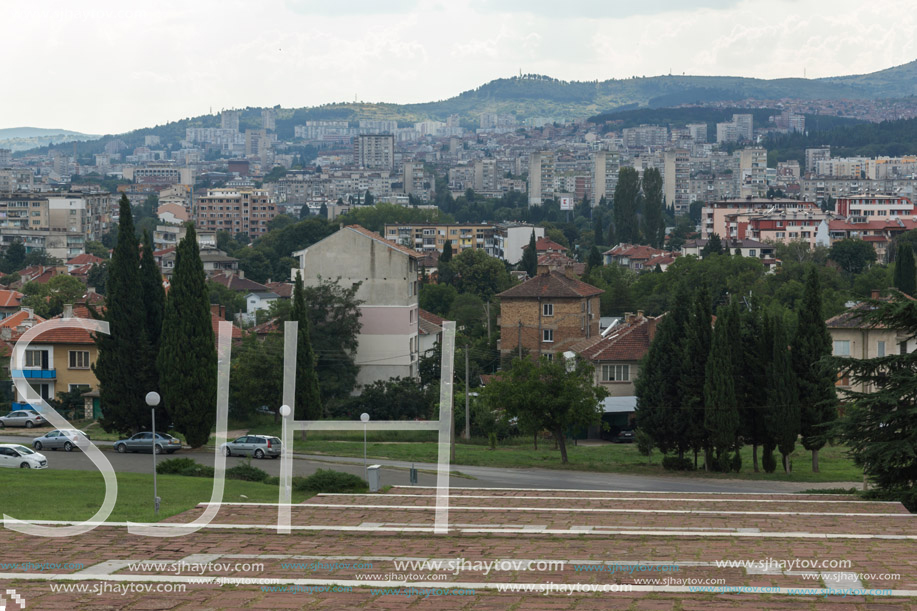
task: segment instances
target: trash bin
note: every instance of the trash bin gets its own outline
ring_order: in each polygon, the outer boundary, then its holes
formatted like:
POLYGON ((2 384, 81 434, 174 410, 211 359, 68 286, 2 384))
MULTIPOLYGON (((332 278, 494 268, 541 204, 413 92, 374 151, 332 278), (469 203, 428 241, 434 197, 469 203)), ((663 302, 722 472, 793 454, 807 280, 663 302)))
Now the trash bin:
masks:
POLYGON ((380 488, 380 469, 381 465, 375 464, 377 465, 371 465, 367 467, 367 475, 370 492, 378 492, 380 488))

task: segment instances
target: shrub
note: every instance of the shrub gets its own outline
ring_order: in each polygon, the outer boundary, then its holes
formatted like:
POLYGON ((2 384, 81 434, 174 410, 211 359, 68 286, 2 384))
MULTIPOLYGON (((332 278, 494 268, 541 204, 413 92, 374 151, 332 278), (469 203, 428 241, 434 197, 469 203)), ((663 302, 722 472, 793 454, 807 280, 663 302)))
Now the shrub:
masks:
POLYGON ((737 449, 732 459, 731 464, 732 471, 737 472, 735 473, 741 472, 742 465, 741 452, 737 449))
POLYGON ((226 478, 245 481, 262 482, 268 477, 268 473, 258 468, 246 463, 226 470, 226 478))
POLYGON ((769 446, 765 444, 764 448, 762 464, 764 469, 766 473, 772 473, 776 470, 777 464, 774 454, 774 447, 769 446))
POLYGON ((307 477, 293 477, 293 486, 295 490, 317 493, 336 493, 365 492, 368 488, 368 484, 364 479, 352 474, 330 470, 319 469, 316 473, 307 477))
POLYGON ((497 446, 497 435, 494 431, 489 434, 489 442, 490 448, 491 450, 495 450, 497 446))
POLYGON ((693 470, 693 462, 687 457, 680 458, 677 456, 665 456, 662 460, 662 465, 664 469, 672 471, 688 471, 693 470))
POLYGON ((275 476, 269 476, 262 482, 269 485, 279 485, 280 481, 279 477, 275 476))
POLYGON ((215 471, 213 467, 209 466, 195 464, 194 466, 182 470, 179 474, 183 476, 200 477, 213 478, 215 471))
POLYGON ((182 458, 174 458, 165 460, 157 463, 156 470, 157 474, 180 474, 184 471, 199 466, 193 459, 181 457, 182 458))

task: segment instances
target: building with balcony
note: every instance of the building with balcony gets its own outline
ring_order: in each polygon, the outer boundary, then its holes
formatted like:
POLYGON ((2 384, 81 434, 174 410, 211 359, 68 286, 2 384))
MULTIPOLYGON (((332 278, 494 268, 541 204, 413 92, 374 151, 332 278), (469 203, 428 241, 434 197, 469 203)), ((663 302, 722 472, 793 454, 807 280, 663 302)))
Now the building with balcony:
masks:
POLYGON ((194 212, 195 226, 200 229, 214 232, 222 230, 228 232, 234 236, 239 233, 245 233, 253 240, 268 231, 268 224, 279 212, 268 191, 251 189, 210 189, 197 200, 194 212))
POLYGON ((385 224, 384 229, 384 235, 387 239, 420 252, 435 250, 441 253, 447 240, 451 241, 452 253, 456 255, 469 248, 487 250, 493 247, 494 226, 485 224, 413 224, 409 225, 395 224, 385 224))

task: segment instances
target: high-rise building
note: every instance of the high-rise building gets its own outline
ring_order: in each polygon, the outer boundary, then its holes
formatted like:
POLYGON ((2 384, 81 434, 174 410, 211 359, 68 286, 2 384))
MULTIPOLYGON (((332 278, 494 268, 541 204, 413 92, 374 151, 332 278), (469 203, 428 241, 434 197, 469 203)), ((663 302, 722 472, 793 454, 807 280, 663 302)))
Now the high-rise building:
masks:
POLYGON ((735 153, 738 159, 739 170, 737 176, 739 193, 741 197, 760 197, 765 195, 767 191, 767 180, 766 176, 767 166, 767 150, 761 147, 743 149, 735 153))
POLYGON ((603 151, 596 151, 593 156, 593 181, 592 179, 593 192, 592 205, 596 206, 602 197, 609 198, 612 196, 617 182, 618 174, 620 167, 620 159, 618 153, 603 151))
POLYGON ((201 230, 218 231, 223 230, 232 234, 245 233, 253 239, 268 231, 267 223, 277 215, 276 206, 267 191, 248 189, 219 188, 221 189, 210 189, 203 195, 198 198, 195 207, 195 225, 201 230))
POLYGON ((239 130, 241 111, 233 110, 224 110, 221 114, 221 128, 237 131, 239 130))
POLYGON ((698 123, 696 124, 687 124, 686 127, 688 129, 691 139, 693 139, 695 143, 701 144, 707 142, 707 123, 698 123))
POLYGON ((529 205, 541 205, 545 199, 550 199, 554 193, 554 154, 550 152, 539 152, 530 154, 528 183, 529 205))
POLYGON ((424 171, 423 164, 419 162, 405 162, 403 165, 403 191, 405 195, 412 195, 426 199, 425 195, 424 180, 424 171))
POLYGON ((825 147, 807 148, 805 152, 805 171, 808 173, 815 173, 817 164, 819 161, 828 160, 831 158, 830 146, 823 146, 825 147))
POLYGON ((261 113, 262 121, 262 129, 269 131, 276 131, 276 120, 275 113, 273 109, 262 109, 261 113))
POLYGON ((733 114, 732 122, 736 124, 736 132, 739 139, 743 139, 749 142, 753 140, 753 114, 733 114))
POLYGON ((482 192, 495 192, 497 189, 497 177, 496 160, 491 158, 489 159, 476 160, 474 164, 474 190, 482 192))
POLYGON ((390 134, 361 134, 353 139, 354 155, 354 164, 363 169, 394 170, 394 136, 390 134))
POLYGON ((738 132, 736 124, 733 122, 722 122, 716 124, 716 140, 717 144, 736 142, 738 139, 738 132))
POLYGON ((689 151, 682 149, 664 151, 664 190, 665 202, 667 206, 674 206, 675 214, 682 214, 687 213, 690 207, 690 158, 689 151))

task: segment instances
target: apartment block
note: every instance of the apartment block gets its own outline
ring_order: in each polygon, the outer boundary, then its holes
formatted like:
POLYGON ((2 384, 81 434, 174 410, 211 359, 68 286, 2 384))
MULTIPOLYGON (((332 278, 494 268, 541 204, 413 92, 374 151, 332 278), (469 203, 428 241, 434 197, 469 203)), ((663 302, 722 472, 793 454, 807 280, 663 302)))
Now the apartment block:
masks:
POLYGON ((394 136, 390 134, 362 134, 353 139, 353 156, 355 165, 363 169, 385 170, 392 171, 394 167, 394 136))
POLYGON ((384 228, 384 237, 389 240, 420 252, 428 252, 434 250, 442 252, 446 241, 450 240, 453 254, 457 254, 467 249, 477 249, 488 250, 493 248, 494 226, 485 224, 386 224, 384 228))
POLYGON ((528 182, 528 197, 529 205, 541 205, 544 201, 553 197, 554 193, 554 154, 550 152, 538 152, 530 154, 528 182))
POLYGON ((206 194, 196 199, 194 214, 195 227, 207 231, 227 231, 234 235, 245 232, 253 239, 267 232, 267 225, 278 213, 276 206, 267 191, 248 189, 233 189, 222 188, 207 190, 206 194))
POLYGON ((683 214, 688 212, 691 203, 690 186, 691 164, 689 151, 685 149, 665 150, 664 157, 663 185, 666 206, 674 206, 675 214, 683 214))

